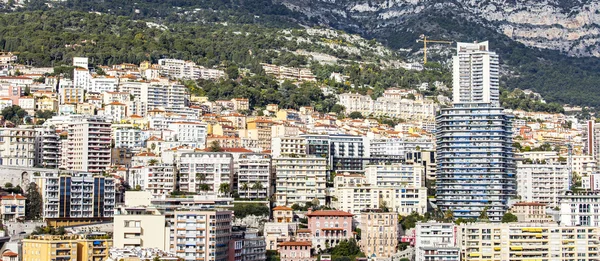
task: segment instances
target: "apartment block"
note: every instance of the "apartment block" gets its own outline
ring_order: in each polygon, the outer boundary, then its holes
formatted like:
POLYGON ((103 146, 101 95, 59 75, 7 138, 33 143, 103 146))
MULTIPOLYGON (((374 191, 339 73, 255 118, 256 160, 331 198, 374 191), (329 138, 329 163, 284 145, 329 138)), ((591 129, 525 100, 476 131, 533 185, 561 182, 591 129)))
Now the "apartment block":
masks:
POLYGON ((272 142, 271 149, 273 157, 288 156, 303 155, 307 155, 307 142, 305 138, 301 137, 273 137, 272 142))
POLYGON ((231 238, 229 242, 229 254, 228 252, 229 261, 262 261, 266 260, 266 249, 265 238, 258 235, 258 230, 253 228, 239 227, 236 226, 232 227, 231 238))
POLYGON ((179 84, 173 83, 152 82, 150 85, 141 85, 140 94, 140 98, 143 108, 141 109, 145 112, 155 109, 180 108, 187 106, 189 99, 189 95, 185 86, 179 84))
POLYGON ((174 222, 171 227, 173 239, 173 243, 170 250, 175 251, 177 255, 181 257, 185 260, 204 260, 227 261, 229 248, 228 246, 232 228, 231 223, 233 216, 233 211, 181 211, 177 210, 175 214, 174 222))
POLYGON ((391 258, 397 251, 399 226, 398 219, 398 214, 393 212, 369 211, 360 212, 361 219, 362 221, 360 226, 361 230, 361 235, 360 246, 363 253, 367 256, 375 256, 379 258, 391 258))
POLYGON ((287 207, 283 206, 279 206, 272 209, 273 218, 272 222, 265 222, 263 234, 265 238, 267 250, 277 250, 279 243, 290 241, 296 233, 297 229, 297 223, 293 222, 293 216, 294 216, 292 208, 287 207))
POLYGON ((139 148, 143 147, 144 142, 146 138, 143 131, 139 129, 135 128, 115 128, 112 130, 112 134, 114 141, 114 147, 117 148, 131 148, 129 149, 139 148))
POLYGON ((598 227, 560 226, 556 224, 516 223, 469 223, 459 225, 457 229, 461 251, 461 260, 541 260, 598 260, 598 227))
POLYGON ((211 192, 217 194, 222 183, 232 185, 233 173, 233 156, 229 153, 197 152, 199 153, 183 153, 180 158, 180 170, 180 178, 179 182, 181 191, 194 192, 211 192))
POLYGON ((513 214, 517 217, 519 222, 534 223, 543 223, 554 222, 554 220, 551 216, 546 213, 547 205, 542 203, 534 202, 519 202, 512 205, 510 211, 513 214))
POLYGON ((115 183, 114 179, 88 173, 78 173, 73 175, 53 173, 42 173, 42 176, 36 178, 36 182, 40 188, 42 196, 44 200, 44 218, 49 224, 58 225, 69 225, 84 224, 112 219, 115 202, 115 183))
POLYGON ((457 52, 453 59, 453 97, 453 103, 489 103, 494 106, 499 106, 500 99, 499 86, 499 57, 496 53, 489 50, 489 43, 486 41, 479 43, 457 43, 457 52))
POLYGON ((238 158, 235 163, 237 167, 236 170, 236 187, 240 198, 249 199, 267 199, 273 193, 271 187, 271 158, 269 154, 242 153, 238 158))
POLYGON ((85 92, 85 90, 80 88, 66 87, 59 89, 60 104, 75 104, 84 102, 85 92))
POLYGON ((0 165, 5 166, 33 167, 35 163, 35 141, 37 132, 31 128, 0 128, 0 141, 2 142, 0 145, 0 165))
POLYGON ((275 170, 276 180, 276 187, 275 198, 277 206, 290 206, 294 204, 304 205, 308 202, 317 203, 321 205, 325 204, 326 191, 327 163, 325 158, 310 157, 300 158, 284 157, 273 159, 273 166, 275 170))
POLYGON ((93 261, 99 261, 106 260, 109 256, 109 251, 112 246, 112 240, 106 235, 97 235, 87 234, 79 235, 70 234, 66 235, 35 235, 23 240, 23 244, 22 261, 29 261, 62 260, 93 261))
POLYGON ((94 116, 81 116, 77 115, 71 117, 66 130, 68 134, 66 146, 62 150, 62 157, 68 159, 65 167, 67 170, 91 172, 92 173, 100 173, 105 170, 110 166, 111 142, 111 124, 102 117, 94 116))
MULTIPOLYGON (((175 122, 168 125, 168 129, 173 131, 174 137, 177 141, 184 142, 192 142, 200 144, 206 144, 207 132, 207 125, 203 123, 197 122, 175 122)), ((206 147, 206 145, 199 147, 202 148, 206 147)))
POLYGON ((154 207, 150 206, 122 206, 115 209, 113 224, 114 228, 113 230, 114 246, 117 248, 133 248, 137 247, 144 248, 156 248, 162 250, 166 250, 169 248, 167 239, 168 229, 165 225, 165 216, 158 210, 154 207))
POLYGON ((600 192, 574 192, 568 191, 559 197, 560 218, 561 224, 569 226, 585 226, 600 227, 600 192))
POLYGON ((511 122, 513 117, 504 113, 501 107, 493 107, 488 103, 455 103, 452 108, 442 109, 437 118, 437 160, 436 203, 442 211, 453 210, 455 218, 477 218, 486 207, 488 215, 492 221, 499 221, 508 208, 508 200, 516 194, 516 186, 515 167, 513 155, 511 122))
POLYGON ((368 140, 368 147, 369 155, 372 157, 399 156, 404 157, 407 153, 413 152, 429 150, 429 151, 434 150, 435 142, 433 138, 427 137, 406 137, 402 138, 372 138, 368 140))
POLYGON ((516 170, 517 172, 517 195, 520 196, 522 201, 531 202, 537 202, 545 204, 551 207, 555 207, 558 206, 558 198, 565 190, 569 189, 569 168, 567 164, 556 161, 549 160, 544 163, 530 163, 518 162, 516 170))
POLYGON ((415 261, 460 261, 460 249, 458 246, 458 237, 457 230, 454 223, 440 223, 434 222, 422 223, 420 222, 416 224, 415 231, 415 261))

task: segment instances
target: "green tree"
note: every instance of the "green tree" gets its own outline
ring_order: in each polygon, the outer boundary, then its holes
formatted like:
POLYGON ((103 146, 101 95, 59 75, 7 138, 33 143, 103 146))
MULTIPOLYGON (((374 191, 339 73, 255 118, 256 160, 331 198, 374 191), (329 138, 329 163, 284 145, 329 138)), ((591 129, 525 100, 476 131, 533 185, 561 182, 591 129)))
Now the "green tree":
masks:
POLYGON ((506 212, 503 216, 501 222, 503 223, 518 222, 518 217, 515 215, 509 212, 506 212))
POLYGON ((212 152, 222 152, 223 150, 218 141, 212 141, 210 146, 209 149, 212 152))
POLYGON ((227 67, 226 72, 227 75, 229 79, 235 80, 236 79, 239 77, 239 68, 235 65, 231 65, 227 67))
POLYGON ((489 221, 489 217, 487 213, 487 212, 489 208, 486 206, 481 212, 479 218, 478 216, 478 221, 489 221))
POLYGON ((219 193, 225 194, 229 194, 230 190, 230 186, 229 183, 221 183, 219 186, 219 193))
POLYGON ((347 116, 353 119, 364 119, 364 117, 360 112, 355 111, 353 112, 352 112, 347 116))
POLYGON ((35 112, 35 117, 38 118, 44 119, 48 119, 54 116, 55 114, 54 112, 50 110, 46 110, 42 111, 43 110, 39 110, 35 112))
POLYGON ((16 124, 20 124, 25 117, 28 116, 28 113, 18 105, 12 105, 11 107, 7 107, 2 110, 2 114, 3 118, 12 122, 16 124))
POLYGON ((250 215, 259 216, 268 216, 270 212, 270 211, 269 207, 264 204, 256 203, 234 203, 234 216, 237 218, 243 218, 250 215))
POLYGON ((13 188, 13 184, 9 182, 7 182, 6 184, 5 182, 4 188, 9 189, 13 188))
POLYGON ((37 183, 31 182, 28 187, 26 195, 27 199, 26 200, 26 207, 25 218, 28 220, 39 220, 42 216, 43 204, 43 200, 41 194, 39 193, 37 183))

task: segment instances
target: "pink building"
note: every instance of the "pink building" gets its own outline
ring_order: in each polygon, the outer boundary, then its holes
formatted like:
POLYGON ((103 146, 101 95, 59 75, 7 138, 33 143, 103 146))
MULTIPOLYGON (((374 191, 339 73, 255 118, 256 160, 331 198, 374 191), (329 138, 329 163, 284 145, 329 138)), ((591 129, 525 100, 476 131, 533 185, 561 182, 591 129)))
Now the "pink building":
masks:
POLYGON ((282 242, 279 245, 278 253, 279 252, 281 261, 312 261, 315 259, 311 257, 311 242, 282 242))
POLYGON ((323 210, 313 211, 309 209, 307 214, 308 220, 308 228, 311 234, 313 247, 314 245, 316 249, 323 249, 337 245, 341 240, 353 238, 353 232, 352 227, 353 219, 353 215, 345 211, 333 210, 323 210))

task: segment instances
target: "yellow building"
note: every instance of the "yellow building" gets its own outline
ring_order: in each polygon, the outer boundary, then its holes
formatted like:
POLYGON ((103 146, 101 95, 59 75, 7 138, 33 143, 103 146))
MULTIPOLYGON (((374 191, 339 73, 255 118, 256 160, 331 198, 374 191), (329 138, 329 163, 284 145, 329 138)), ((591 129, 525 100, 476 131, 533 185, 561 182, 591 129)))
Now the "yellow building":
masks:
POLYGON ((109 256, 109 250, 112 246, 112 240, 105 235, 98 236, 88 235, 35 235, 23 240, 23 244, 22 261, 52 261, 57 260, 97 261, 106 260, 109 256))

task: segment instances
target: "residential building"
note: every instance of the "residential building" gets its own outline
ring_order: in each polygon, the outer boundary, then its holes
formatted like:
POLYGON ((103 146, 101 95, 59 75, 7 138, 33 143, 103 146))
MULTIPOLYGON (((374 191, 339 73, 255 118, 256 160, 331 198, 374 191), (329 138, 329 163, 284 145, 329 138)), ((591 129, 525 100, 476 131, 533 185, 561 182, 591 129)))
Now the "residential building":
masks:
POLYGON ((218 193, 222 183, 232 185, 233 173, 233 158, 230 153, 206 152, 198 152, 196 153, 183 153, 180 158, 179 171, 180 178, 179 183, 181 191, 194 192, 201 192, 199 191, 218 193))
POLYGON ((177 255, 187 260, 204 260, 227 261, 229 248, 228 245, 232 227, 231 223, 233 216, 233 211, 194 211, 176 210, 174 214, 175 216, 171 227, 173 239, 170 251, 175 251, 177 255))
POLYGON ((150 206, 122 206, 115 209, 113 224, 113 230, 114 246, 118 248, 133 248, 137 247, 144 248, 156 248, 162 250, 168 250, 168 244, 167 237, 169 228, 165 227, 165 216, 158 210, 154 207, 150 206))
POLYGON ((5 166, 33 167, 35 164, 35 147, 36 131, 32 128, 0 128, 0 141, 2 142, 0 145, 0 165, 5 166))
POLYGON ((111 144, 111 134, 110 123, 106 122, 105 118, 96 116, 81 116, 77 115, 71 117, 66 130, 68 134, 66 146, 62 150, 62 157, 68 159, 65 166, 66 170, 83 171, 94 173, 100 173, 105 170, 110 166, 111 144))
POLYGON ((415 231, 415 261, 460 261, 460 249, 458 243, 458 237, 456 227, 454 223, 442 223, 432 222, 422 223, 420 222, 416 224, 415 231))
POLYGON ((206 146, 207 129, 207 125, 203 123, 197 122, 173 122, 168 125, 169 130, 173 131, 175 139, 180 142, 192 142, 197 143, 201 145, 203 144, 205 145, 198 148, 205 148, 206 146))
POLYGON ((306 139, 302 137, 273 137, 272 140, 271 153, 274 158, 282 156, 290 156, 307 155, 306 144, 306 139))
POLYGON ((368 141, 368 147, 369 155, 372 157, 399 156, 403 157, 411 152, 424 151, 429 151, 434 150, 435 140, 429 137, 426 136, 422 137, 414 137, 392 138, 370 138, 368 141))
POLYGON ((291 208, 284 206, 279 206, 272 209, 273 222, 266 222, 264 225, 264 229, 263 234, 265 238, 267 250, 278 250, 278 243, 290 241, 296 233, 297 229, 297 223, 293 222, 293 211, 291 208))
POLYGON ((356 93, 346 93, 338 95, 339 102, 338 103, 346 108, 346 113, 350 113, 356 111, 366 116, 370 115, 377 116, 387 116, 397 118, 423 120, 433 120, 435 116, 435 112, 438 108, 438 106, 433 100, 420 97, 417 99, 402 98, 386 93, 381 97, 374 100, 368 95, 363 95, 356 93))
POLYGON ((109 250, 112 246, 112 239, 107 239, 106 235, 82 235, 69 234, 65 235, 35 235, 23 240, 22 260, 27 261, 60 260, 95 261, 99 261, 106 260, 109 256, 109 250))
POLYGON ((290 241, 286 241, 288 242, 283 242, 279 244, 278 251, 281 261, 313 261, 316 259, 311 257, 311 249, 312 245, 310 242, 290 241))
POLYGON ((76 67, 78 68, 74 68, 73 77, 73 87, 88 91, 90 91, 90 82, 91 76, 89 71, 88 68, 84 68, 76 67))
POLYGON ((259 119, 254 119, 256 120, 251 120, 247 122, 247 130, 244 130, 248 137, 258 141, 258 146, 263 150, 271 150, 271 142, 272 140, 271 133, 272 135, 271 128, 275 122, 269 120, 259 119))
POLYGON ((526 163, 520 160, 517 164, 517 194, 522 201, 531 202, 537 202, 545 204, 551 207, 555 207, 558 206, 558 197, 565 191, 569 189, 569 168, 567 164, 556 161, 548 160, 547 162, 541 163, 526 163))
POLYGON ((394 212, 368 211, 360 212, 361 219, 362 221, 360 226, 361 232, 360 248, 365 255, 371 257, 383 258, 383 259, 392 257, 397 251, 398 239, 399 231, 398 214, 394 212))
POLYGON ((84 102, 85 92, 85 90, 80 88, 66 87, 59 89, 60 104, 75 104, 84 102))
POLYGON ((266 249, 265 238, 258 236, 258 230, 253 228, 240 227, 232 226, 231 238, 229 242, 229 251, 228 255, 229 261, 262 261, 266 260, 266 249))
POLYGON ((499 58, 497 54, 489 50, 489 43, 487 41, 479 43, 457 43, 457 53, 453 58, 453 96, 454 103, 488 103, 494 106, 499 106, 500 99, 499 86, 499 58))
POLYGON ((234 185, 237 189, 239 197, 245 199, 268 199, 272 193, 271 184, 271 158, 269 154, 242 153, 244 154, 240 154, 235 164, 237 165, 236 171, 236 178, 234 178, 238 184, 234 185))
POLYGON ((115 102, 113 102, 105 105, 104 108, 102 115, 106 117, 106 118, 114 123, 118 123, 125 119, 128 114, 127 111, 127 105, 123 103, 115 102))
POLYGON ((477 218, 486 207, 490 221, 499 221, 508 208, 508 200, 516 194, 516 182, 512 143, 511 116, 504 113, 501 107, 493 107, 489 104, 467 103, 456 104, 452 108, 443 108, 437 118, 437 152, 436 203, 442 211, 453 210, 455 218, 477 218))
POLYGON ((596 192, 574 192, 568 191, 559 197, 560 219, 560 223, 567 226, 585 226, 600 227, 600 193, 596 192))
POLYGON ((580 178, 582 183, 581 188, 586 190, 595 191, 600 191, 600 173, 592 173, 594 174, 589 174, 580 178))
POLYGON ((10 195, 0 196, 0 213, 2 220, 9 221, 15 221, 21 219, 25 217, 25 209, 26 197, 19 194, 17 195, 12 194, 10 195))
POLYGON ((142 110, 144 114, 150 110, 155 109, 182 108, 188 105, 189 95, 185 86, 174 83, 169 83, 153 82, 150 84, 140 85, 140 98, 143 107, 142 110))
POLYGON ((112 134, 114 141, 114 147, 117 148, 142 148, 146 139, 144 135, 142 130, 135 128, 117 128, 112 130, 112 134))
POLYGON ((148 165, 130 168, 125 179, 131 187, 135 188, 138 186, 143 190, 151 192, 153 196, 157 196, 168 195, 174 191, 176 171, 172 164, 166 164, 150 164, 148 165))
POLYGON ((519 202, 512 205, 510 211, 513 214, 517 217, 519 222, 532 223, 546 223, 554 221, 552 217, 546 213, 547 205, 543 203, 533 202, 519 202))
POLYGON ((459 245, 461 249, 461 260, 535 260, 594 260, 598 258, 598 227, 560 226, 554 223, 541 224, 537 223, 522 223, 464 223, 457 227, 459 245))
POLYGON ((47 172, 36 178, 35 182, 39 186, 44 201, 43 218, 51 225, 71 225, 84 224, 101 221, 112 220, 113 212, 115 204, 115 179, 88 173, 79 173, 70 175, 47 172))
POLYGON ((310 208, 306 215, 308 219, 308 229, 310 230, 312 241, 312 246, 316 249, 322 250, 331 247, 335 247, 340 241, 354 238, 353 231, 353 215, 347 212, 336 210, 321 210, 313 211, 310 208))
POLYGON ((276 181, 275 204, 278 206, 287 206, 295 204, 303 205, 310 201, 314 205, 321 205, 325 204, 326 190, 327 164, 325 158, 309 157, 301 158, 284 157, 273 159, 273 166, 275 171, 276 181))
POLYGON ((96 75, 94 76, 89 78, 90 83, 89 84, 89 92, 97 93, 114 92, 116 91, 119 81, 120 80, 116 77, 112 76, 100 76, 96 75))

